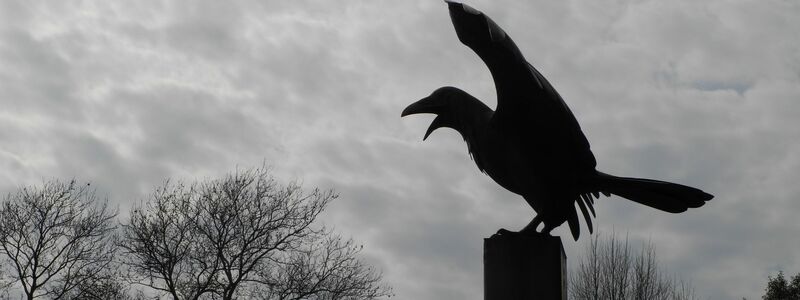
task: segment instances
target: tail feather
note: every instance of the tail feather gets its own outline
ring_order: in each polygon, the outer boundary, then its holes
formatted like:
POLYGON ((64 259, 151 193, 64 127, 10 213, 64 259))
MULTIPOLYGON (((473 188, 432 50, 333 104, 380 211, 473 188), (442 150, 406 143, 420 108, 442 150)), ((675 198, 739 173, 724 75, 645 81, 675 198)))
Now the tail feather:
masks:
MULTIPOLYGON (((594 203, 594 201, 591 195, 586 194, 582 194, 581 197, 586 205, 590 209, 592 216, 596 217, 596 215, 595 211, 593 207, 594 203)), ((599 198, 599 196, 595 197, 598 198, 599 198)))
POLYGON ((597 188, 605 194, 610 193, 644 205, 664 211, 674 213, 680 213, 685 211, 689 208, 695 208, 700 207, 713 198, 713 195, 706 193, 699 189, 679 184, 656 180, 635 178, 618 177, 598 172, 597 181, 597 188))
POLYGON ((574 239, 577 241, 580 235, 579 219, 578 218, 577 213, 575 209, 568 209, 567 211, 566 209, 567 215, 567 222, 569 226, 569 228, 574 239))
MULTIPOLYGON (((586 198, 590 198, 589 197, 585 195, 581 195, 581 198, 576 200, 580 209, 582 213, 590 234, 593 232, 593 225, 588 211, 587 210, 587 206, 592 207, 592 206, 591 202, 586 198)), ((594 211, 592 208, 592 213, 594 213, 594 211)))

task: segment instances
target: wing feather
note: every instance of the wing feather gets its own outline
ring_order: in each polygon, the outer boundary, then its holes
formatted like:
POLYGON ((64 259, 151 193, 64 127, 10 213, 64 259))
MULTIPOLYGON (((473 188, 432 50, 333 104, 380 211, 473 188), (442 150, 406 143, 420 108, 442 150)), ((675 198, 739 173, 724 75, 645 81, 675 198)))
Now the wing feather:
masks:
POLYGON ((570 160, 555 162, 563 166, 565 162, 579 169, 594 170, 596 161, 589 148, 589 144, 573 114, 559 94, 541 73, 527 61, 510 36, 485 14, 468 6, 450 1, 450 14, 459 40, 471 49, 484 61, 491 73, 497 90, 497 107, 492 122, 518 136, 510 137, 520 140, 524 152, 532 153, 546 141, 549 153, 558 153, 570 160))

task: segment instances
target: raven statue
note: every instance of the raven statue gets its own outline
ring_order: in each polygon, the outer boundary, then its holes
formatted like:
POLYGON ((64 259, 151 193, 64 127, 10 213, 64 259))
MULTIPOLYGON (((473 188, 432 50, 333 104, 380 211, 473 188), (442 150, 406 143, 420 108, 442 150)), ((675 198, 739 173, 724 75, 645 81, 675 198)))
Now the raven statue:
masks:
POLYGON ((580 232, 576 203, 584 218, 590 234, 593 230, 590 214, 595 215, 593 199, 613 194, 656 209, 676 214, 703 205, 714 196, 692 187, 663 181, 613 176, 596 170, 596 161, 588 142, 574 116, 559 94, 537 69, 528 63, 509 35, 487 16, 469 6, 456 2, 446 1, 459 40, 474 51, 488 67, 494 80, 497 96, 497 107, 494 111, 474 97, 456 87, 443 87, 436 90, 429 96, 410 105, 402 111, 401 116, 423 113, 437 114, 425 134, 423 141, 437 128, 448 127, 460 132, 467 145, 469 153, 479 169, 507 190, 521 195, 537 214, 519 233, 536 233, 539 226, 543 223, 542 233, 547 234, 566 221, 574 238, 578 239, 580 232))

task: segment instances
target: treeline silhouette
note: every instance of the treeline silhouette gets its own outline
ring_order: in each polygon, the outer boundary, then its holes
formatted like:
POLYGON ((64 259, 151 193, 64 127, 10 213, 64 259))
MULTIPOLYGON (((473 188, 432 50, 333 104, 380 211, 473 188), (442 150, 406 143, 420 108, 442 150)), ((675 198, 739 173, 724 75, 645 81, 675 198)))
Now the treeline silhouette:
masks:
POLYGON ((788 281, 784 276, 783 271, 779 271, 776 277, 769 276, 765 293, 761 298, 765 300, 800 300, 800 273, 793 276, 788 281))
POLYGON ((4 197, 0 209, 0 289, 5 297, 32 299, 371 299, 391 296, 391 288, 382 282, 382 274, 358 258, 361 246, 314 222, 336 195, 333 191, 305 190, 295 183, 279 184, 271 175, 267 167, 253 169, 238 170, 220 178, 188 183, 167 180, 135 207, 123 221, 117 221, 117 212, 109 208, 107 199, 99 199, 91 185, 54 179, 37 186, 22 187, 4 197))

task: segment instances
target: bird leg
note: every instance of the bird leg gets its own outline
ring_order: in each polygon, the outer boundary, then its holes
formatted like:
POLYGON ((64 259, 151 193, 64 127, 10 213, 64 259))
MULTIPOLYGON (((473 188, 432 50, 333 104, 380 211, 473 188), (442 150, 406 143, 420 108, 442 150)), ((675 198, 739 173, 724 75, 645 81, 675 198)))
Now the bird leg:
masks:
MULTIPOLYGON (((531 222, 518 232, 510 231, 502 227, 495 235, 535 235, 540 233, 535 229, 543 222, 538 214, 537 216, 533 218, 531 222)), ((551 230, 554 228, 551 228, 546 232, 549 233, 549 230, 551 230)), ((544 227, 547 229, 547 226, 544 227)))
POLYGON ((537 232, 537 228, 542 222, 542 221, 539 215, 537 214, 528 225, 526 225, 521 231, 520 229, 520 233, 531 233, 531 230, 534 234, 535 233, 537 232))
POLYGON ((556 227, 546 224, 545 225, 541 232, 542 234, 551 235, 550 232, 556 227))

